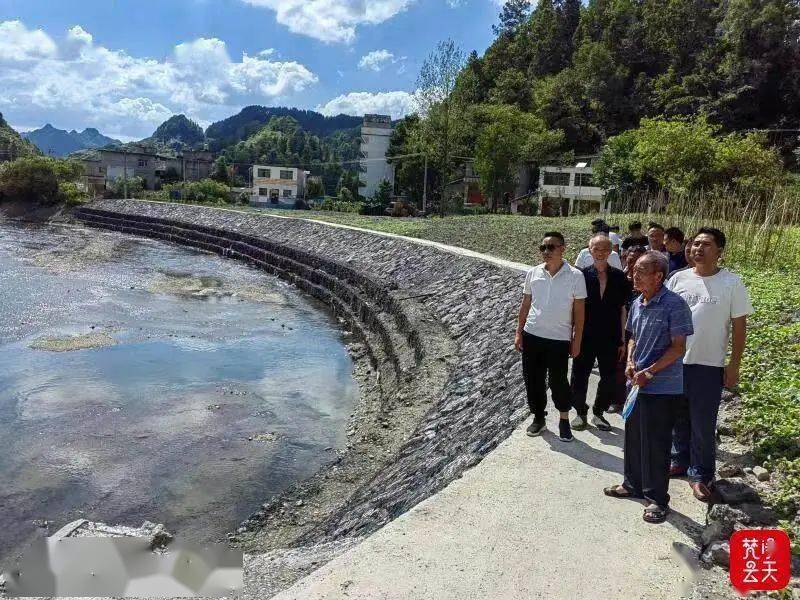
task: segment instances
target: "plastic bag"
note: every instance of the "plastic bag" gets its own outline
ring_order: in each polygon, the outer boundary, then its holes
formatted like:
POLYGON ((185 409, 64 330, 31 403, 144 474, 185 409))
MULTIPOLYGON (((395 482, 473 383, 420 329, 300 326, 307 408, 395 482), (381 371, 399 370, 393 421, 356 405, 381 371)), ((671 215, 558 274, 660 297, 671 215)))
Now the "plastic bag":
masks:
POLYGON ((634 385, 629 392, 622 410, 622 419, 627 420, 634 408, 637 398, 639 389, 639 385, 634 385))

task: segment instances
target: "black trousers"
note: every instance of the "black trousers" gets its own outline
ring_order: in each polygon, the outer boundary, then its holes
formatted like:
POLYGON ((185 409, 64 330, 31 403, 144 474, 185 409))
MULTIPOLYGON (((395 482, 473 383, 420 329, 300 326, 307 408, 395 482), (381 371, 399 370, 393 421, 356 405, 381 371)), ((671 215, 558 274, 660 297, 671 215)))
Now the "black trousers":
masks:
POLYGON ((595 360, 597 360, 600 374, 600 381, 598 385, 593 407, 593 414, 602 415, 616 399, 616 373, 618 350, 615 340, 608 343, 585 341, 582 345, 580 355, 573 360, 571 378, 571 393, 572 405, 579 415, 587 416, 588 412, 587 393, 589 380, 595 360))
POLYGON ((570 342, 539 337, 523 331, 523 346, 522 357, 523 375, 526 389, 529 408, 536 419, 544 419, 547 400, 546 392, 548 383, 550 388, 554 404, 557 410, 564 412, 569 411, 571 406, 569 384, 567 379, 570 342))
POLYGON ((670 497, 668 491, 672 429, 675 421, 676 409, 681 395, 657 394, 648 394, 640 391, 634 409, 625 423, 624 460, 624 479, 623 486, 632 493, 662 507, 667 507, 670 497))

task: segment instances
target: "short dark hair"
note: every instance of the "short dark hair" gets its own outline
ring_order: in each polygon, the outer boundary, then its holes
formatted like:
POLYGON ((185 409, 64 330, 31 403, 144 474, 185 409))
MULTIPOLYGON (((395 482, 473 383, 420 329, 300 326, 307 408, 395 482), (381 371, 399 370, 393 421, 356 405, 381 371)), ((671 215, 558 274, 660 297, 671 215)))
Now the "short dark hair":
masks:
POLYGON ((601 218, 598 218, 591 221, 591 225, 596 226, 601 225, 605 223, 605 220, 601 218))
POLYGON ((614 224, 609 226, 610 230, 611 231, 615 231, 615 232, 619 231, 620 228, 619 225, 614 224))
POLYGON ((651 220, 648 224, 648 229, 658 229, 662 231, 664 231, 664 227, 660 224, 656 222, 652 221, 651 220))
POLYGON ((543 240, 544 238, 553 237, 559 239, 562 245, 565 245, 565 239, 563 235, 559 232, 555 231, 549 231, 551 232, 546 232, 543 236, 543 240))
POLYGON ((607 223, 602 223, 598 228, 598 233, 605 233, 607 236, 610 232, 610 227, 607 223))
POLYGON ((665 235, 669 237, 682 244, 683 244, 685 237, 684 232, 677 227, 670 227, 665 230, 665 235))
POLYGON ((724 233, 720 230, 713 227, 704 226, 700 227, 694 237, 696 237, 701 234, 707 234, 712 236, 715 240, 715 242, 719 248, 725 248, 726 242, 726 237, 724 233))
POLYGON ((629 224, 628 229, 630 231, 636 230, 638 229, 642 229, 642 225, 641 221, 634 221, 629 224))

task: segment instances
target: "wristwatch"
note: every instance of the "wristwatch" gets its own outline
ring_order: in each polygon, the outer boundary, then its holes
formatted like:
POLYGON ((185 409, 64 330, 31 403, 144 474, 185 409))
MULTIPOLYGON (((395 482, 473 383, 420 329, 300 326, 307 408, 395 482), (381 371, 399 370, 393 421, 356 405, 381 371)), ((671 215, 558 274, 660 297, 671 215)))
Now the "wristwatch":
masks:
POLYGON ((652 380, 654 378, 654 374, 648 370, 645 370, 643 373, 648 380, 652 380))

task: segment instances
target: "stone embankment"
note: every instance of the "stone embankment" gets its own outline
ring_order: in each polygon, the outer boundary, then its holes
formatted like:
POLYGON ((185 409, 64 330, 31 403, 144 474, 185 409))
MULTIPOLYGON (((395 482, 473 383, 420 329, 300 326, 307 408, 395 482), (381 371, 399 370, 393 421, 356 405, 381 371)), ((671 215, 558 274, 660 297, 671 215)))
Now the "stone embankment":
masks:
POLYGON ((241 526, 234 538, 251 551, 287 546, 322 544, 367 535, 445 487, 505 439, 526 415, 519 359, 511 344, 519 298, 520 273, 497 265, 402 240, 295 219, 284 219, 204 207, 107 199, 77 210, 74 216, 90 226, 156 238, 202 249, 243 261, 285 279, 328 304, 359 337, 374 364, 361 383, 370 405, 361 411, 369 415, 374 427, 358 422, 352 428, 347 452, 311 485, 288 491, 282 498, 268 502, 241 526), (278 539, 268 532, 278 527, 287 532, 278 539), (380 397, 370 396, 377 386, 380 397))

